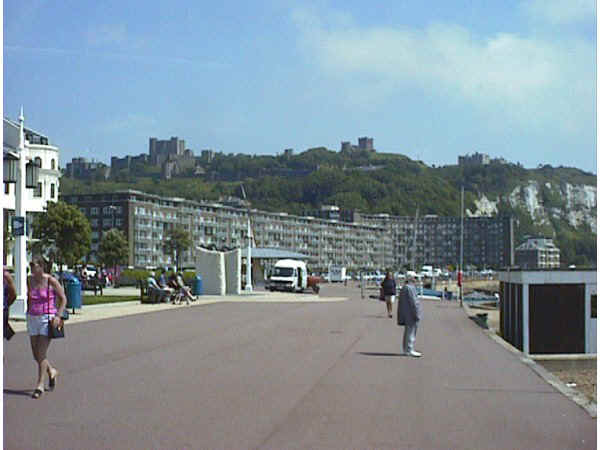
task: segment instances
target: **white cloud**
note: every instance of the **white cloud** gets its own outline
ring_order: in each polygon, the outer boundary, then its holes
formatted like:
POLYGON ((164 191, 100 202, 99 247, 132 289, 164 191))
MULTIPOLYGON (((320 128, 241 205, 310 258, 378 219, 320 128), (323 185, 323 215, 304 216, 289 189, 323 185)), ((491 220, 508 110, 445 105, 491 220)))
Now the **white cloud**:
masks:
POLYGON ((521 7, 528 14, 535 19, 540 19, 556 25, 594 20, 596 16, 596 4, 595 0, 532 0, 521 3, 521 7))
POLYGON ((422 28, 380 27, 363 28, 353 25, 343 27, 329 26, 306 11, 297 11, 293 17, 301 33, 301 42, 307 54, 325 74, 337 80, 357 97, 376 101, 407 87, 417 87, 425 92, 468 103, 496 116, 503 110, 503 119, 516 120, 529 126, 542 127, 551 124, 571 133, 583 126, 594 126, 595 88, 595 47, 586 41, 563 39, 555 42, 511 33, 500 33, 482 39, 461 26, 438 24, 422 28))

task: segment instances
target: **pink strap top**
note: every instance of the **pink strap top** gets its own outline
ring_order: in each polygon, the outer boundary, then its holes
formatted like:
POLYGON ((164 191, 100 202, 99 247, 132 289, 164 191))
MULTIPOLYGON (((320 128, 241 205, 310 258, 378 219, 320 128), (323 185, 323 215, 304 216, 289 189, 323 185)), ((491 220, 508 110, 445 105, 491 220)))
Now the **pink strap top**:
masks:
POLYGON ((29 288, 29 299, 28 314, 33 315, 56 315, 57 309, 55 304, 56 294, 52 287, 44 288, 29 288))

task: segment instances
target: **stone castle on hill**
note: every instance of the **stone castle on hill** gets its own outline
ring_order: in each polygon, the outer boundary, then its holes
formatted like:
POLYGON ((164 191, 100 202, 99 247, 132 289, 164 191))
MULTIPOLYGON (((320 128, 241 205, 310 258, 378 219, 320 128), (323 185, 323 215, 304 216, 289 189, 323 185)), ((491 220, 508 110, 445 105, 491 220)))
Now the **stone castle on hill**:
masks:
POLYGON ((152 166, 161 168, 161 179, 169 179, 191 171, 195 174, 204 174, 201 164, 210 163, 216 153, 212 150, 202 150, 200 157, 195 156, 193 151, 185 146, 185 140, 173 136, 168 140, 160 140, 154 137, 149 137, 149 152, 135 156, 128 155, 122 158, 112 156, 110 166, 93 160, 89 161, 85 158, 73 158, 71 163, 67 163, 65 174, 70 177, 83 179, 98 176, 107 179, 110 175, 124 170, 129 172, 135 164, 148 164, 152 166))
MULTIPOLYGON (((218 179, 220 174, 216 173, 206 173, 205 168, 215 157, 215 151, 210 149, 202 150, 200 156, 195 156, 194 151, 186 147, 186 141, 175 136, 167 140, 161 140, 154 137, 149 137, 148 152, 136 156, 128 155, 121 158, 112 156, 110 166, 103 163, 80 157, 74 158, 66 166, 65 175, 70 177, 79 179, 100 178, 107 179, 112 175, 122 171, 130 172, 135 165, 142 164, 160 168, 161 178, 166 180, 183 175, 209 176, 213 179, 218 179)), ((341 141, 340 154, 351 155, 358 152, 376 153, 373 137, 358 137, 358 145, 354 145, 349 141, 341 141)), ((476 152, 472 155, 458 156, 458 166, 488 165, 492 162, 506 163, 505 159, 492 159, 489 155, 476 152)), ((283 168, 270 168, 268 174, 279 176, 307 176, 312 170, 298 170, 283 168)), ((291 148, 286 148, 282 155, 287 159, 293 157, 295 151, 291 148)), ((353 170, 376 170, 382 166, 367 166, 365 167, 353 167, 353 170)))
MULTIPOLYGON (((81 157, 73 158, 71 162, 66 165, 65 175, 72 178, 87 179, 96 177, 107 179, 112 175, 121 171, 129 171, 137 164, 143 164, 161 168, 161 178, 167 180, 184 174, 205 175, 203 165, 210 164, 215 156, 215 151, 208 149, 201 151, 201 156, 195 156, 193 151, 186 147, 185 141, 175 136, 167 140, 160 140, 155 137, 149 137, 148 153, 143 153, 137 156, 128 155, 121 158, 112 156, 110 166, 103 163, 81 157)), ((374 139, 369 137, 360 137, 356 146, 347 141, 341 141, 340 153, 350 153, 358 151, 364 151, 375 152, 374 139)), ((308 174, 306 170, 300 171, 292 171, 285 169, 276 169, 283 173, 277 173, 283 176, 303 176, 308 174)), ((292 148, 284 149, 284 156, 290 158, 294 152, 292 148)))

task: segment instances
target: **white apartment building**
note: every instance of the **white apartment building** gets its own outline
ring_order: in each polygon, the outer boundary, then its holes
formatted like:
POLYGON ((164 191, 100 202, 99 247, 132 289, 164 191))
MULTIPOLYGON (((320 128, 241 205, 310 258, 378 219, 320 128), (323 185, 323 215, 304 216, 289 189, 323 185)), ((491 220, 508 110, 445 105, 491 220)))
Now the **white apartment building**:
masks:
MULTIPOLYGON (((58 198, 60 173, 59 168, 59 148, 50 144, 48 138, 42 134, 25 127, 24 131, 25 137, 25 152, 27 162, 34 161, 40 167, 38 183, 36 188, 26 190, 26 197, 23 199, 27 216, 27 222, 30 226, 34 214, 43 212, 48 201, 56 202, 58 198)), ((17 153, 19 144, 19 124, 4 117, 3 126, 3 145, 4 153, 9 152, 17 153)), ((14 215, 15 207, 15 184, 5 182, 2 203, 5 224, 10 230, 11 222, 10 218, 14 215)), ((9 256, 7 264, 12 265, 12 260, 9 250, 9 256)), ((29 226, 28 233, 32 232, 29 226)))
MULTIPOLYGON (((199 202, 178 198, 163 197, 132 190, 112 193, 62 196, 63 201, 77 206, 89 218, 92 229, 92 253, 89 258, 93 260, 103 232, 114 227, 121 229, 127 237, 129 246, 129 265, 139 267, 173 265, 172 255, 164 254, 163 243, 167 230, 178 226, 190 232, 194 243, 193 248, 183 256, 183 265, 195 266, 195 247, 245 248, 247 244, 247 210, 210 202, 199 202)), ((383 227, 262 211, 254 209, 250 213, 254 246, 289 250, 309 255, 308 262, 312 270, 324 270, 331 264, 341 265, 355 269, 383 269, 393 264, 391 237, 383 227)))

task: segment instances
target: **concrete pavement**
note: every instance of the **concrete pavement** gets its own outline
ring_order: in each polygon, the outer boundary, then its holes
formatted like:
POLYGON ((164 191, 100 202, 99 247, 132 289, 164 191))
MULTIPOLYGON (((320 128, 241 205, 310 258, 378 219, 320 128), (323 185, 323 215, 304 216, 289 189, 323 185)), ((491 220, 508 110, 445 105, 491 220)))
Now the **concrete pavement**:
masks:
MULTIPOLYGON (((346 297, 333 296, 323 297, 313 294, 305 293, 271 292, 259 290, 249 293, 243 292, 239 295, 226 295, 222 296, 212 295, 204 295, 198 296, 198 300, 187 305, 166 303, 152 304, 136 301, 100 304, 96 305, 85 305, 81 308, 75 310, 75 314, 69 309, 70 316, 66 323, 66 327, 74 323, 83 322, 155 312, 180 308, 198 307, 221 302, 285 302, 321 302, 344 301, 346 297)), ((103 290, 103 296, 139 296, 141 289, 133 287, 121 287, 119 288, 107 288, 103 290)), ((26 324, 24 320, 11 320, 10 323, 15 332, 21 332, 26 330, 26 324)), ((93 298, 93 294, 83 293, 93 298)))
POLYGON ((321 300, 345 298, 349 301, 276 301, 280 294, 263 302, 217 302, 203 307, 170 307, 168 311, 73 324, 65 340, 51 344, 49 357, 61 371, 56 391, 35 400, 28 398, 36 375, 26 336, 19 334, 5 346, 6 358, 4 384, 4 448, 101 448, 314 449, 400 449, 596 448, 596 420, 538 376, 520 356, 491 340, 455 303, 424 301, 424 319, 417 336, 417 347, 425 356, 419 359, 400 356, 402 329, 386 316, 384 303, 361 299, 357 289, 323 286, 321 300))

